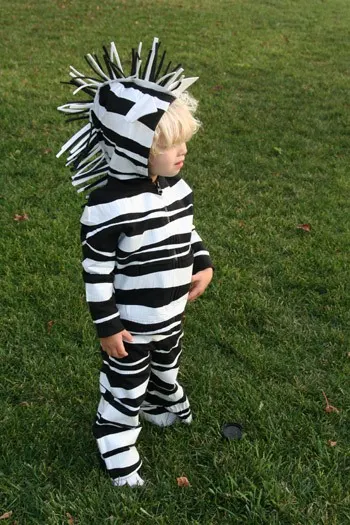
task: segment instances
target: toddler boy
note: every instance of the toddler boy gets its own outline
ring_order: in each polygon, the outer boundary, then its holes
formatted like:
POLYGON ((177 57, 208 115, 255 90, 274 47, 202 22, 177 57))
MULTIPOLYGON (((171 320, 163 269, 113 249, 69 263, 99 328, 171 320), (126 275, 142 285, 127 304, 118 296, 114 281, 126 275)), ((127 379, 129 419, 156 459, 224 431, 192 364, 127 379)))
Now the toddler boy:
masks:
POLYGON ((73 178, 73 184, 80 184, 97 177, 104 177, 82 189, 93 189, 81 218, 81 236, 83 251, 83 272, 86 290, 86 297, 102 348, 103 363, 100 375, 101 396, 94 427, 94 432, 102 459, 115 485, 142 485, 143 481, 139 474, 141 461, 135 444, 141 429, 139 417, 160 426, 167 426, 179 421, 190 424, 192 416, 187 396, 177 380, 182 338, 182 318, 186 303, 199 297, 210 283, 213 270, 209 255, 193 225, 192 191, 179 175, 185 161, 188 141, 200 126, 194 115, 197 103, 185 90, 197 79, 184 79, 181 66, 168 74, 169 66, 160 78, 165 53, 157 65, 159 44, 155 38, 143 69, 141 59, 141 45, 133 55, 131 75, 125 76, 114 43, 104 57, 107 74, 96 57, 86 56, 101 81, 83 75, 72 68, 73 84, 94 97, 93 102, 70 103, 58 109, 89 116, 89 124, 63 147, 60 153, 70 148, 68 163, 73 163, 77 172, 73 178))

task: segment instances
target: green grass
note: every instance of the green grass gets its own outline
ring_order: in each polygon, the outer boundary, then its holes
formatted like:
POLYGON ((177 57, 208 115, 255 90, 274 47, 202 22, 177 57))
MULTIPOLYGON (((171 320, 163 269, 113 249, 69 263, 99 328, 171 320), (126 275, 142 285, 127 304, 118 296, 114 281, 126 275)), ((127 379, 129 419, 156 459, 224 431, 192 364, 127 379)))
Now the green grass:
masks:
POLYGON ((216 525, 222 524, 345 525, 350 522, 349 368, 349 182, 348 171, 350 6, 347 0, 203 0, 199 2, 163 0, 15 1, 2 6, 2 65, 0 218, 2 234, 0 242, 1 376, 1 437, 0 514, 12 511, 12 517, 2 523, 56 525, 69 523, 68 512, 79 525, 101 524, 216 525), (68 172, 54 156, 71 132, 54 108, 71 98, 69 88, 58 82, 68 79, 68 64, 84 69, 83 55, 114 39, 126 60, 139 38, 148 43, 158 34, 171 57, 184 63, 186 74, 201 76, 193 92, 199 99, 203 130, 190 144, 185 176, 195 190, 197 227, 211 251, 216 266, 215 279, 204 297, 187 309, 181 379, 189 393, 196 418, 191 428, 180 426, 164 430, 145 425, 138 444, 144 460, 143 475, 149 484, 142 490, 114 489, 99 468, 91 428, 98 397, 99 350, 84 300, 80 261, 79 222, 83 201, 70 186, 68 172), (220 425, 231 420, 244 423, 244 440, 227 444, 220 439, 220 425), (322 390, 341 412, 326 414, 322 390), (188 488, 177 488, 176 477, 186 475, 192 485, 188 488), (16 223, 12 216, 26 212, 30 220, 16 223), (311 233, 296 229, 301 223, 311 223, 311 233), (338 442, 334 448, 327 445, 328 439, 338 442), (48 321, 55 321, 48 334, 48 321))

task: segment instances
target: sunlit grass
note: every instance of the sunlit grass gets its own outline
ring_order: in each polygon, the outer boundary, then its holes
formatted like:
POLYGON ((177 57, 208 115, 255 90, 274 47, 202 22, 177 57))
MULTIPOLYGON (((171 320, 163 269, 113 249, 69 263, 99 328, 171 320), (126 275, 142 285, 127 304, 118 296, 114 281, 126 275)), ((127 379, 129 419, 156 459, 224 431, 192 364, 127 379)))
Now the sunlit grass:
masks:
POLYGON ((14 512, 6 523, 56 525, 68 523, 69 515, 82 525, 155 523, 159 525, 274 524, 344 525, 350 521, 349 503, 349 266, 348 85, 350 7, 346 0, 322 1, 317 0, 157 1, 16 1, 2 6, 1 189, 1 281, 2 433, 1 442, 0 512, 14 512), (148 482, 143 490, 114 489, 99 468, 91 427, 98 398, 99 349, 84 300, 80 261, 79 219, 84 201, 69 184, 69 173, 55 155, 72 130, 54 108, 72 97, 68 87, 59 82, 68 79, 68 65, 85 69, 84 53, 101 50, 101 45, 115 39, 125 62, 140 38, 149 45, 156 34, 177 63, 183 62, 187 76, 201 76, 192 93, 199 98, 203 130, 190 142, 185 177, 195 190, 196 224, 216 263, 215 279, 204 297, 187 309, 181 378, 189 393, 196 418, 192 426, 162 430, 145 425, 138 444, 144 460, 143 476, 148 482), (237 420, 244 426, 244 440, 227 444, 219 437, 222 423, 237 420), (326 413, 322 390, 341 412, 326 413), (186 489, 177 488, 176 477, 186 475, 192 485, 186 489), (29 220, 16 223, 13 215, 27 213, 29 220), (296 227, 301 224, 311 224, 310 233, 296 227))

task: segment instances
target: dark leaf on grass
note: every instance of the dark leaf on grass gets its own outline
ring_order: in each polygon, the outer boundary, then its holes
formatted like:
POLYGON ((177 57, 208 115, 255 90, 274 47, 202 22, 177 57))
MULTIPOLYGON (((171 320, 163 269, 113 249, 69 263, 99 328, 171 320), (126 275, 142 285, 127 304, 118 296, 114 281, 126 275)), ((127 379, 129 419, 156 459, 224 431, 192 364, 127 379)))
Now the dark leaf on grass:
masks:
POLYGON ((9 512, 6 512, 0 516, 0 520, 8 519, 12 516, 13 512, 11 511, 7 511, 9 512))
POLYGON ((297 225, 297 229, 300 229, 304 231, 309 232, 311 231, 311 225, 306 223, 305 224, 301 224, 297 225))
POLYGON ((23 401, 19 403, 20 406, 24 406, 29 407, 31 404, 30 403, 26 401, 23 401))
POLYGON ((339 409, 331 405, 330 404, 326 395, 324 391, 322 393, 325 399, 326 403, 326 407, 324 408, 325 412, 330 413, 334 412, 339 413, 339 409))
POLYGON ((47 325, 47 330, 48 334, 50 334, 52 327, 54 323, 54 321, 52 320, 48 322, 47 325))
POLYGON ((66 515, 68 519, 68 524, 70 525, 74 525, 74 520, 73 516, 69 513, 67 511, 66 515))
POLYGON ((180 487, 186 487, 190 486, 190 484, 187 477, 183 476, 177 478, 177 485, 180 487))
POLYGON ((331 447, 335 447, 337 444, 337 442, 336 441, 328 440, 327 443, 327 445, 331 447))
POLYGON ((46 155, 51 153, 52 151, 52 149, 51 148, 47 148, 43 150, 43 154, 44 154, 46 155))
POLYGON ((222 89, 223 91, 223 86, 221 85, 215 85, 214 87, 213 85, 212 91, 217 92, 221 91, 222 89))
POLYGON ((24 221, 29 219, 28 215, 25 213, 23 214, 15 214, 13 218, 14 218, 14 220, 18 222, 20 221, 24 221))

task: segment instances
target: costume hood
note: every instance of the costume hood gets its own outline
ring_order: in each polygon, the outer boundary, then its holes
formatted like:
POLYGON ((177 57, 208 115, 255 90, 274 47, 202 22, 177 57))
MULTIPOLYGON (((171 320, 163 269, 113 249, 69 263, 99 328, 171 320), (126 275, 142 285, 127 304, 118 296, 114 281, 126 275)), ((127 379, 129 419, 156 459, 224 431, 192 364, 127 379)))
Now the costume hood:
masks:
POLYGON ((156 127, 160 119, 171 103, 177 97, 199 78, 184 78, 182 65, 171 68, 171 62, 162 73, 165 55, 165 50, 158 63, 160 42, 155 37, 143 68, 141 56, 142 42, 136 50, 132 49, 132 62, 130 75, 125 76, 114 42, 110 46, 110 53, 104 46, 104 69, 96 56, 86 55, 86 60, 98 78, 84 75, 71 66, 70 73, 72 80, 68 83, 78 87, 73 94, 83 91, 93 100, 70 102, 57 108, 60 112, 76 115, 71 120, 88 119, 88 123, 68 140, 57 155, 68 154, 66 165, 73 168, 72 184, 79 187, 78 192, 105 185, 108 176, 124 179, 149 176, 148 169, 148 159, 156 127))

